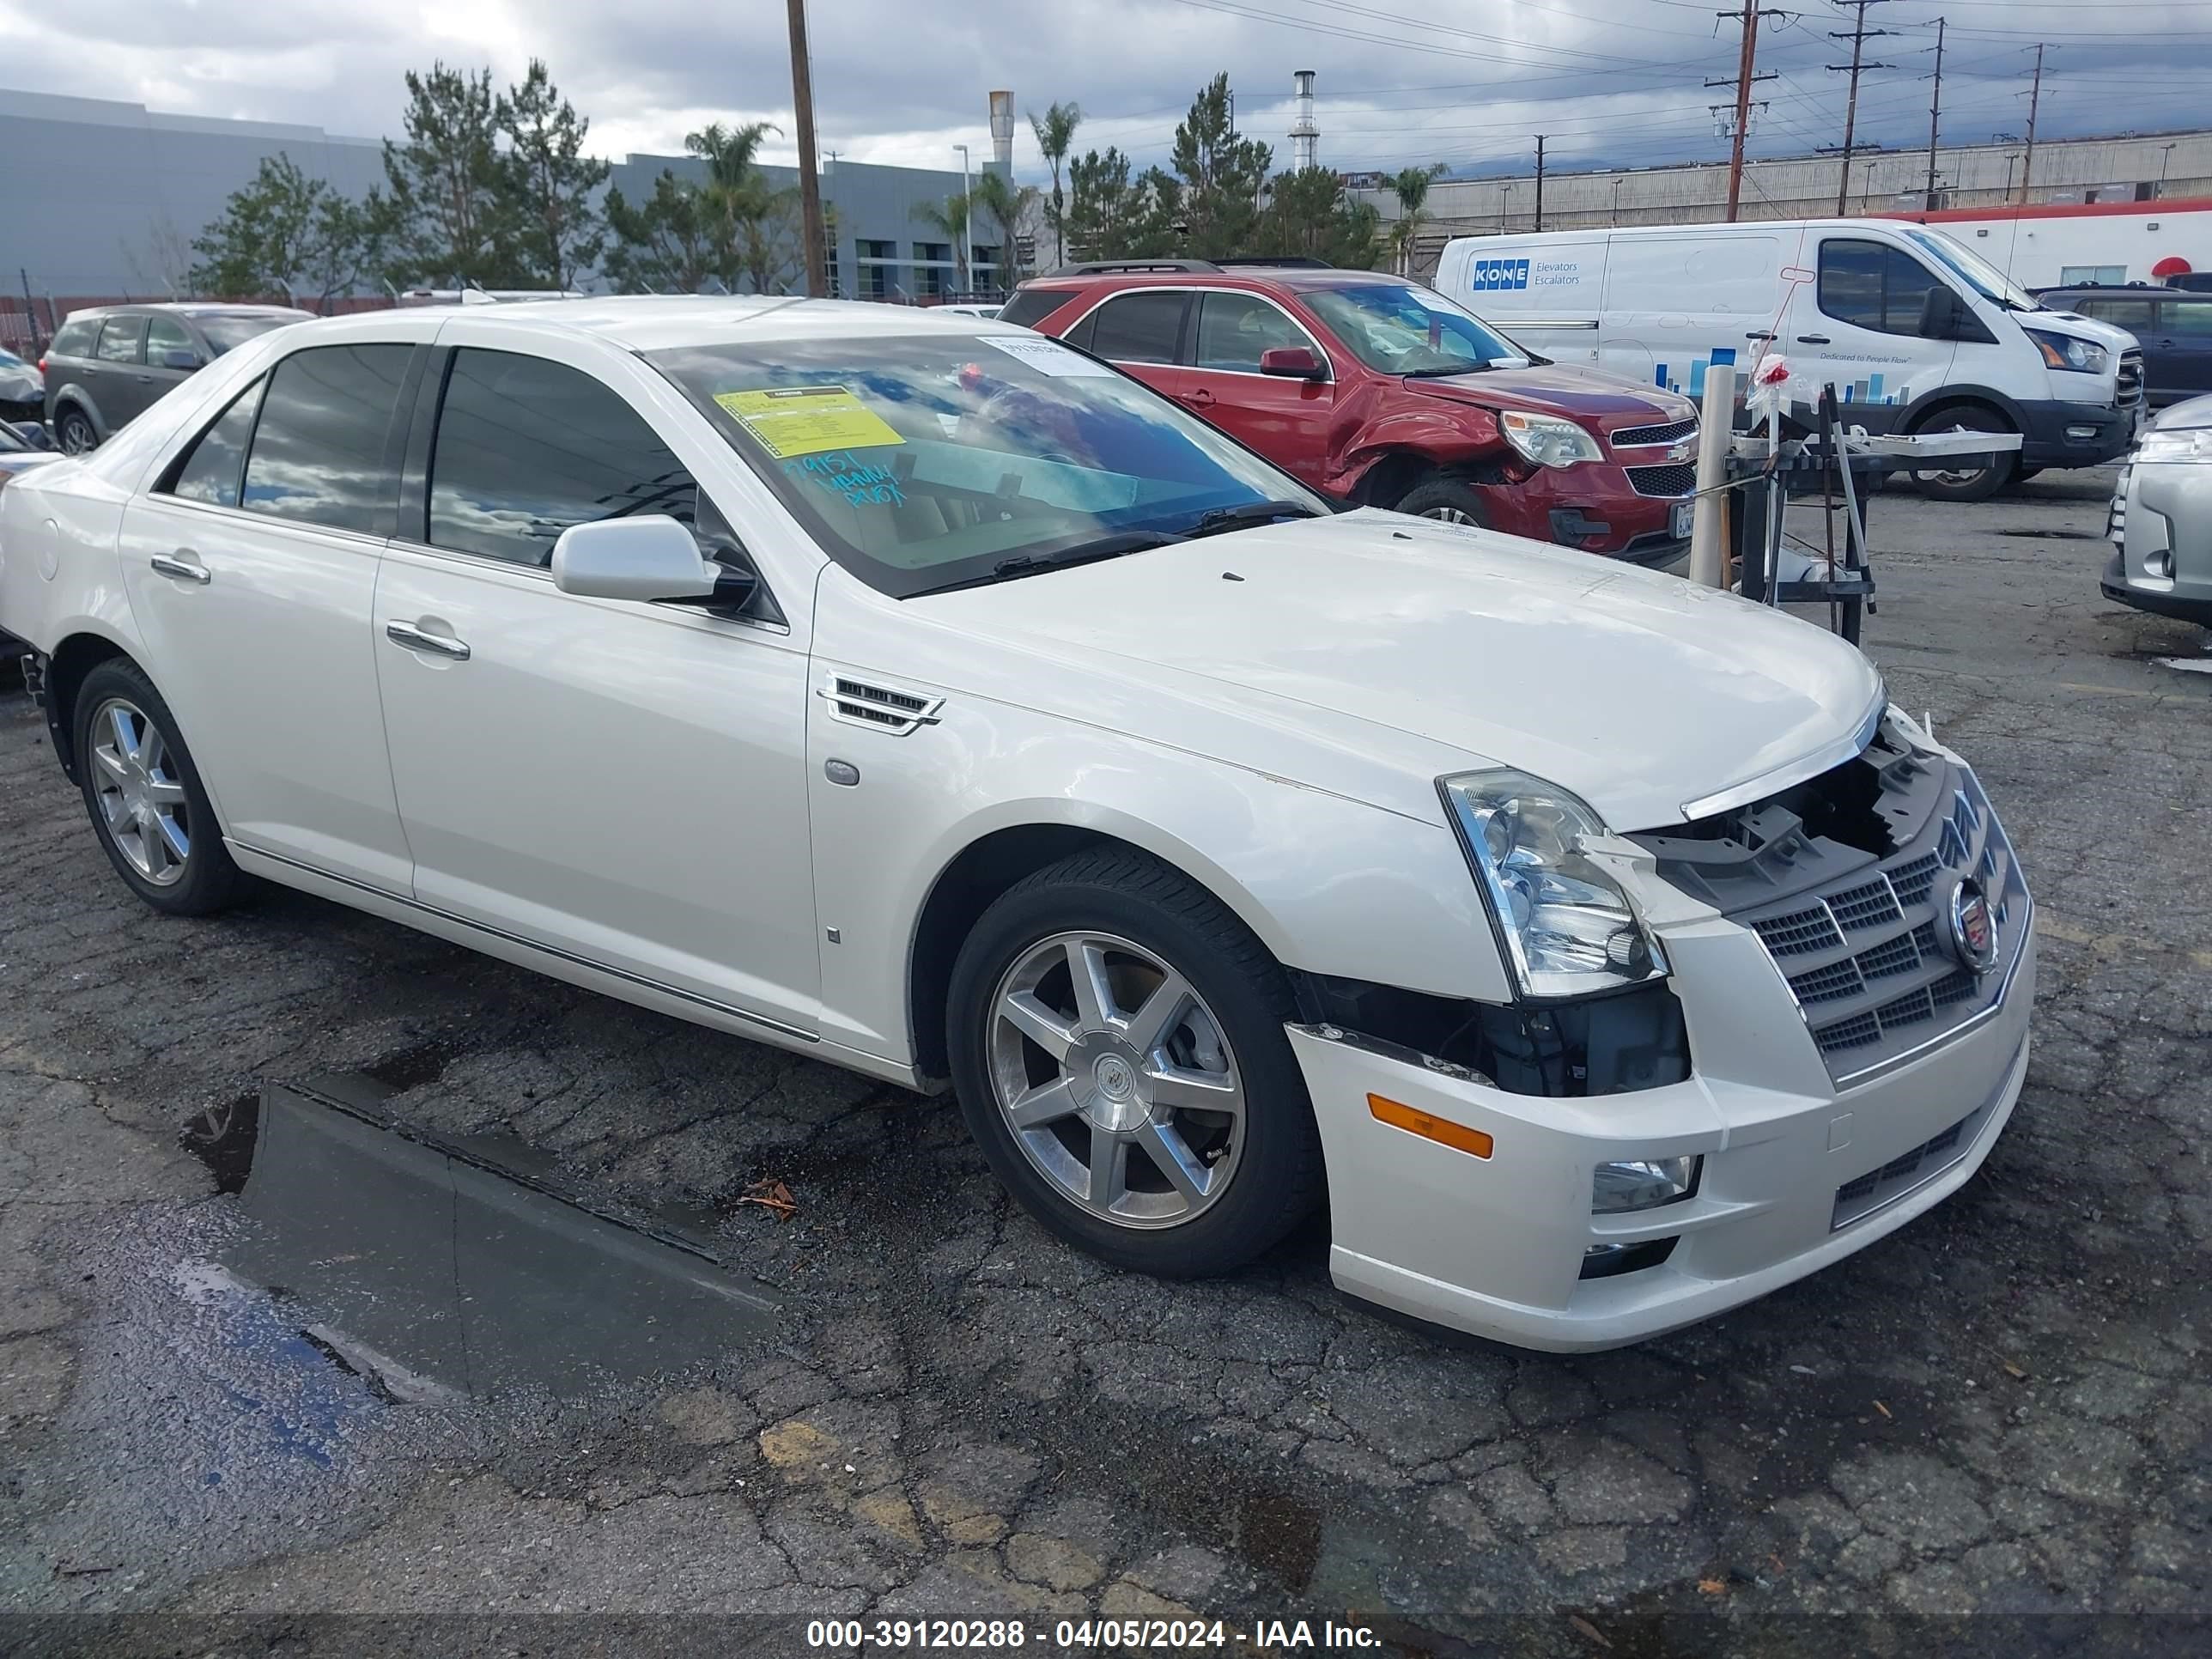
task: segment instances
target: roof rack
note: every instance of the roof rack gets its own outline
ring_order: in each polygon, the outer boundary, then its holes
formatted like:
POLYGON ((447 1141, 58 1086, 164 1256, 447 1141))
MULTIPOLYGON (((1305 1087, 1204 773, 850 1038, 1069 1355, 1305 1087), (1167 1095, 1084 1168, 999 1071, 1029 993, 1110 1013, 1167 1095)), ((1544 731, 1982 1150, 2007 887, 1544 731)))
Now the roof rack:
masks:
POLYGON ((1065 265, 1047 274, 1054 277, 1123 274, 1211 272, 1221 268, 1213 262, 1200 259, 1164 258, 1091 261, 1065 265))

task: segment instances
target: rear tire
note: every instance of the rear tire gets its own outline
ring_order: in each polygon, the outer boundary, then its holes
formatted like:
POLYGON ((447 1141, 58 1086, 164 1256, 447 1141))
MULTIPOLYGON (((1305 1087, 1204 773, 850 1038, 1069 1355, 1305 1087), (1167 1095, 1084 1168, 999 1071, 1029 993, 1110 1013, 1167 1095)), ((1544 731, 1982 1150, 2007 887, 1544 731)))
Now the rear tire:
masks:
POLYGON ((57 442, 64 453, 73 455, 87 453, 96 448, 100 441, 98 431, 87 414, 76 406, 71 405, 64 408, 57 419, 55 425, 57 442))
POLYGON ((171 915, 203 915, 225 908, 238 895, 246 880, 228 854, 215 814, 172 713, 144 673, 125 658, 100 662, 84 678, 75 703, 75 748, 81 788, 97 837, 125 884, 150 908, 171 915))
POLYGON ((958 952, 948 994, 948 1054, 965 1120, 1000 1181, 1038 1221, 1064 1240, 1118 1267, 1189 1279, 1233 1272, 1278 1243, 1322 1201, 1324 1164, 1309 1096, 1283 1027, 1297 1015, 1286 975, 1257 939, 1219 902, 1165 865, 1129 848, 1079 853, 1018 883, 985 911, 958 952))
POLYGON ((1454 524, 1487 527, 1492 519, 1478 488, 1463 480, 1433 475, 1402 496, 1395 506, 1397 512, 1454 524))
MULTIPOLYGON (((1963 502, 1980 501, 1994 496, 2011 482, 2017 462, 2017 454, 2006 454, 1975 469, 1933 467, 1913 471, 1911 475, 1923 496, 1930 499, 1963 502)), ((1958 431, 2011 433, 2014 428, 1997 411, 1975 405, 1937 411, 1913 428, 1916 435, 1958 431)))

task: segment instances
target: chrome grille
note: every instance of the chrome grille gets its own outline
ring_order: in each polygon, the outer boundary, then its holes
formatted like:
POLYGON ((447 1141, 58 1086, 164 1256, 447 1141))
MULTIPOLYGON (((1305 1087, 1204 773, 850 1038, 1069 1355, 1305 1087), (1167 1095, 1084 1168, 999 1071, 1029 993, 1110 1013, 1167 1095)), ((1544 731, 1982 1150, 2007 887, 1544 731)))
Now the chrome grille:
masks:
POLYGON ((2124 545, 2126 504, 2131 474, 2131 465, 2124 465, 2120 471, 2115 491, 2109 506, 2105 534, 2106 539, 2124 545))
POLYGON ((1994 1005, 2020 941, 2017 925, 2028 913, 2026 890, 2008 840, 1971 772, 1927 759, 1919 764, 1942 769, 1940 778, 1922 772, 1917 787, 1941 792, 1908 843, 1868 873, 1864 867, 1814 891, 1733 916, 1758 933, 1780 969, 1835 1080, 1843 1084, 1938 1038, 1949 1028, 1994 1005), (1951 953, 1943 915, 1952 878, 1978 877, 1997 919, 2002 957, 1999 969, 1978 975, 1951 953))
POLYGON ((1640 495, 1657 497, 1685 496, 1695 488, 1697 469, 1693 462, 1672 465, 1627 467, 1626 471, 1632 489, 1640 495))
POLYGON ((2142 402, 2144 387, 2144 370, 2143 357, 2140 349, 2129 349, 2122 352, 2117 374, 2115 404, 2118 406, 2130 406, 2142 402))
POLYGON ((1615 448, 1668 446, 1696 434, 1699 428, 1697 419, 1690 418, 1668 423, 1619 428, 1609 434, 1609 441, 1615 448))
POLYGON ((1832 1231, 1863 1218, 1924 1184, 1952 1165, 1971 1144, 1989 1108, 1984 1106, 1878 1168, 1838 1187, 1832 1214, 1832 1231))

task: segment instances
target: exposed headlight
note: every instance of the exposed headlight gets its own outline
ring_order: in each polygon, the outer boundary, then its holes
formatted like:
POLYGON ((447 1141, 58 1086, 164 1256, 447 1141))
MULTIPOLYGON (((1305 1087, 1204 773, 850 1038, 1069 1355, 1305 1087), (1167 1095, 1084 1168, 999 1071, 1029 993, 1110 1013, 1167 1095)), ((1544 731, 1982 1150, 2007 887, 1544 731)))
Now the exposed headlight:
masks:
POLYGON ((1668 966, 1657 943, 1646 933, 1619 884, 1581 850, 1584 837, 1604 835, 1606 829, 1591 809, 1571 793, 1524 773, 1498 770, 1441 778, 1438 787, 1460 827, 1471 863, 1487 896, 1520 988, 1530 997, 1562 997, 1616 988, 1665 975, 1668 966))
POLYGON ((2203 459, 2212 460, 2212 428, 2166 432, 2154 430, 2142 434, 2133 459, 2143 462, 2170 462, 2203 459))
POLYGON ((2037 347, 2047 367, 2053 369, 2087 373, 2102 373, 2107 366, 2110 356, 2104 346, 2073 337, 2031 329, 2022 331, 2037 347))
POLYGON ((1574 422, 1560 417, 1507 410, 1499 415, 1501 429, 1509 444, 1528 459, 1540 465, 1565 467, 1580 462, 1602 460, 1602 451, 1591 434, 1574 422))

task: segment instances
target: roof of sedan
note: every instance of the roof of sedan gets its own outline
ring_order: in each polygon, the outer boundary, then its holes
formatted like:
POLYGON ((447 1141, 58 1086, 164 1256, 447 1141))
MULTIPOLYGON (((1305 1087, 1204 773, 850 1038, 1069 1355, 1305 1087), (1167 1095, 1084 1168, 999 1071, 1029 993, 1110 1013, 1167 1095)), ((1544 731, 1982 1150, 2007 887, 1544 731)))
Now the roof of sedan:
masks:
POLYGON ((934 315, 930 309, 872 302, 809 300, 789 296, 692 296, 670 295, 515 302, 471 308, 465 313, 473 321, 506 318, 597 335, 631 349, 653 350, 730 340, 779 340, 901 336, 929 331, 1021 334, 1022 329, 968 315, 934 315))

